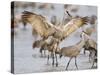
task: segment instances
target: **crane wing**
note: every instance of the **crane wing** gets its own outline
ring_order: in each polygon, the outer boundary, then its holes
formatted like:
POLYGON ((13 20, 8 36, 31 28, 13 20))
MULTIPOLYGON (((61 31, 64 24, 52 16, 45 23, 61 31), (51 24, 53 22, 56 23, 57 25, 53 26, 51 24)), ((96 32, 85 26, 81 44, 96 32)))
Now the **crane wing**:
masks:
POLYGON ((48 36, 53 34, 55 31, 55 26, 48 21, 47 20, 44 16, 36 14, 37 13, 27 12, 29 11, 24 11, 22 17, 22 19, 25 19, 23 20, 31 24, 33 29, 38 33, 36 34, 38 34, 43 37, 48 37, 48 36))
POLYGON ((54 36, 54 37, 58 38, 62 40, 66 38, 68 36, 73 32, 79 28, 84 25, 85 21, 84 22, 83 18, 74 18, 67 23, 67 24, 56 27, 56 29, 59 29, 57 30, 56 31, 56 32, 54 36))
POLYGON ((84 24, 88 23, 88 17, 81 17, 83 18, 79 17, 75 17, 77 18, 72 18, 69 22, 62 27, 63 29, 63 34, 62 39, 68 36, 79 28, 83 26, 84 24))

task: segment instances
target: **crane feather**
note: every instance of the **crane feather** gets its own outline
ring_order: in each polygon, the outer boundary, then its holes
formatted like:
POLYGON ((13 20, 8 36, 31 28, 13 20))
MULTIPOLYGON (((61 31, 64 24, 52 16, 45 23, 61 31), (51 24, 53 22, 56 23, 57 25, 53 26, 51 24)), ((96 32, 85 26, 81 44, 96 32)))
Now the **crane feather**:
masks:
POLYGON ((43 37, 47 37, 52 35, 53 36, 56 38, 61 39, 63 39, 68 36, 73 32, 85 24, 87 21, 86 17, 81 18, 81 17, 72 18, 67 24, 58 26, 55 26, 47 20, 44 16, 34 13, 26 11, 24 11, 22 17, 24 20, 31 24, 33 28, 37 33, 38 34, 42 36, 43 37))

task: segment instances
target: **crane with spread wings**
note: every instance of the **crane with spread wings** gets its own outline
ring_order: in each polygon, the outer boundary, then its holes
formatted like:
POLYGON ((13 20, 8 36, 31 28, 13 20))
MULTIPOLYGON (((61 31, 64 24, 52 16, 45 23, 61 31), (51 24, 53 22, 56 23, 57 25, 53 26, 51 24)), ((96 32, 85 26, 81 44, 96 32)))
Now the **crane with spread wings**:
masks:
POLYGON ((87 23, 88 20, 87 17, 77 17, 73 18, 69 13, 67 12, 69 16, 71 16, 72 18, 67 24, 58 26, 54 25, 47 20, 44 16, 31 12, 27 11, 24 11, 22 17, 23 20, 31 24, 35 32, 42 37, 44 38, 42 39, 47 38, 50 36, 52 36, 58 39, 62 40, 66 37, 68 36, 73 32, 82 26, 87 23))

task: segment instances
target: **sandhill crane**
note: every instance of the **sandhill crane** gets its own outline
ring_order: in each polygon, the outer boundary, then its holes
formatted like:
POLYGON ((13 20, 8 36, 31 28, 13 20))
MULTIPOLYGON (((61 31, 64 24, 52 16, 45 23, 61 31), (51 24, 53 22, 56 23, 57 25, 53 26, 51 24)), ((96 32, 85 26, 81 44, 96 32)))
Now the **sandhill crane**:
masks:
POLYGON ((34 42, 32 46, 34 50, 34 48, 40 48, 41 57, 42 55, 43 57, 42 52, 43 50, 45 55, 45 52, 46 48, 47 50, 46 46, 47 44, 45 43, 48 43, 43 40, 38 40, 34 42))
MULTIPOLYGON (((97 50, 95 48, 91 47, 89 47, 89 49, 91 53, 90 53, 92 57, 93 55, 93 62, 91 68, 93 68, 95 63, 97 64, 97 50)), ((97 68, 97 65, 96 66, 97 68)))
POLYGON ((91 58, 93 53, 96 54, 94 53, 98 51, 94 51, 97 50, 97 49, 91 46, 89 41, 90 40, 86 41, 84 47, 83 45, 84 51, 85 53, 86 50, 90 52, 89 55, 89 60, 90 62, 90 58, 91 58), (92 48, 94 49, 91 49, 92 48))
MULTIPOLYGON (((58 51, 57 52, 58 46, 58 44, 59 40, 55 38, 51 37, 53 36, 50 37, 46 40, 41 39, 43 40, 38 40, 33 43, 33 48, 37 47, 37 48, 41 47, 40 48, 41 55, 43 50, 45 52, 47 49, 49 53, 48 52, 47 62, 48 64, 49 58, 49 54, 51 54, 52 60, 52 64, 54 67, 54 60, 55 62, 54 58, 56 58, 56 66, 58 66, 57 55, 56 55, 58 51)), ((44 54, 45 54, 45 53, 44 52, 44 54)))
POLYGON ((88 35, 83 31, 84 35, 80 34, 82 35, 83 38, 84 36, 85 44, 83 47, 84 49, 84 54, 86 50, 90 52, 89 56, 89 60, 90 62, 91 54, 94 52, 95 55, 95 52, 97 52, 97 51, 93 52, 95 51, 94 50, 98 50, 97 49, 97 43, 88 35), (95 49, 90 49, 93 48, 95 49))
POLYGON ((78 70, 78 68, 76 60, 77 56, 79 55, 81 50, 83 47, 85 43, 84 39, 82 38, 79 42, 74 45, 66 47, 64 47, 60 49, 60 57, 61 59, 62 55, 66 57, 69 57, 70 59, 68 62, 67 67, 66 65, 66 70, 67 70, 69 65, 72 58, 75 58, 75 65, 78 70))
POLYGON ((87 21, 87 17, 80 17, 72 18, 68 23, 64 25, 59 27, 60 26, 55 26, 48 21, 44 16, 34 13, 26 11, 24 11, 22 16, 24 20, 25 21, 31 24, 33 28, 37 33, 38 34, 44 38, 46 38, 52 35, 56 38, 61 39, 65 38, 66 37, 70 34, 76 30, 80 27, 87 23, 88 19, 87 21))

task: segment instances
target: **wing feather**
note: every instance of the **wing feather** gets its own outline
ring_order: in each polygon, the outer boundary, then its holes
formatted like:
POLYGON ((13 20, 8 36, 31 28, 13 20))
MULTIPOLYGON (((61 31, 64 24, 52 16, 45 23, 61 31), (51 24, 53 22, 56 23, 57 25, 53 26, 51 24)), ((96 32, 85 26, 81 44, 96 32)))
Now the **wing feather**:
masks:
POLYGON ((40 35, 43 37, 47 37, 55 32, 55 28, 54 25, 49 22, 44 16, 40 15, 39 15, 35 13, 32 14, 32 12, 24 11, 22 16, 24 16, 26 21, 30 23, 35 31, 40 35))
POLYGON ((73 32, 83 25, 83 20, 80 18, 75 18, 73 19, 66 24, 63 28, 63 34, 64 36, 62 37, 67 37, 68 36, 73 32))

